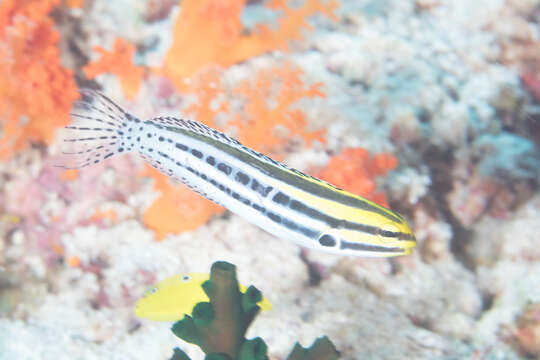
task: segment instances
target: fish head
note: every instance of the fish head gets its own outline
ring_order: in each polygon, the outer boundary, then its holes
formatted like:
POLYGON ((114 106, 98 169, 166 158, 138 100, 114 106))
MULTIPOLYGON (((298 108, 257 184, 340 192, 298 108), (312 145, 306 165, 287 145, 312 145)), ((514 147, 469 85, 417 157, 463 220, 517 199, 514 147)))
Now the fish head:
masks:
POLYGON ((185 314, 191 314, 194 306, 199 302, 209 300, 202 288, 202 283, 210 278, 208 274, 194 273, 187 273, 189 274, 175 275, 170 277, 149 288, 137 302, 135 306, 135 315, 138 317, 158 321, 176 321, 182 319, 185 314))
POLYGON ((416 245, 416 239, 409 225, 402 217, 398 215, 395 221, 386 218, 382 218, 378 221, 373 219, 368 223, 359 218, 357 221, 341 221, 337 227, 325 229, 318 236, 318 244, 326 251, 349 255, 372 257, 391 257, 410 254, 416 245))

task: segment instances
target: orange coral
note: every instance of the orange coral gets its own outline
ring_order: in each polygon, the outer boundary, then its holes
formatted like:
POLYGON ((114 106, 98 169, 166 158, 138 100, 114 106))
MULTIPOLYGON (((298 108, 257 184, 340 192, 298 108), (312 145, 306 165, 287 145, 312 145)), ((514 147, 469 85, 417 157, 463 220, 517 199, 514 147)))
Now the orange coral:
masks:
POLYGON ((67 7, 72 8, 82 8, 84 5, 84 0, 65 0, 65 3, 67 7))
POLYGON ((345 148, 340 155, 333 156, 326 168, 321 172, 317 176, 324 180, 348 191, 367 198, 384 206, 388 206, 385 194, 376 190, 375 177, 384 175, 397 166, 397 158, 390 154, 378 154, 370 158, 368 151, 362 148, 345 148))
POLYGON ((72 71, 61 67, 58 48, 59 34, 54 29, 54 24, 48 14, 61 0, 5 0, 0 3, 0 119, 2 134, 0 140, 0 158, 5 160, 28 145, 26 140, 52 142, 56 128, 67 124, 70 120, 69 111, 72 103, 78 96, 76 85, 73 79, 72 71))
POLYGON ((259 25, 252 34, 246 35, 241 20, 241 13, 247 0, 233 0, 225 2, 218 0, 184 0, 181 4, 181 10, 174 28, 174 40, 165 58, 162 74, 173 80, 180 90, 184 87, 183 79, 193 75, 197 70, 206 65, 215 65, 228 66, 275 49, 287 50, 288 41, 292 39, 301 39, 301 30, 310 27, 305 19, 318 12, 334 18, 333 10, 338 6, 336 1, 306 0, 303 6, 297 7, 288 7, 286 0, 273 0, 267 6, 280 11, 283 15, 279 20, 277 30, 271 30, 268 26, 259 25))
POLYGON ((303 111, 296 109, 291 109, 291 105, 303 98, 324 97, 325 95, 320 89, 321 83, 314 84, 306 88, 301 79, 302 70, 289 64, 285 64, 281 67, 257 72, 255 81, 247 80, 241 83, 233 92, 243 98, 245 103, 242 116, 238 115, 228 125, 238 126, 238 139, 247 146, 267 154, 277 155, 283 146, 296 136, 301 137, 308 146, 312 141, 317 140, 324 144, 324 130, 309 132, 305 129, 307 122, 303 111), (278 127, 286 130, 287 134, 278 134, 278 127))
POLYGON ((223 208, 205 199, 183 186, 174 186, 170 184, 168 178, 153 168, 148 167, 141 175, 146 176, 152 176, 155 180, 155 188, 162 193, 159 198, 151 204, 145 212, 143 219, 146 226, 154 231, 158 240, 163 238, 169 234, 193 230, 197 228, 208 221, 212 215, 223 212, 223 208))
POLYGON ((75 169, 70 169, 62 172, 59 176, 60 179, 64 181, 72 181, 78 178, 79 176, 79 171, 75 169))
POLYGON ((104 222, 113 223, 117 221, 118 219, 118 215, 116 211, 111 209, 112 210, 98 210, 90 217, 90 221, 99 223, 100 222, 104 222))
POLYGON ((134 65, 133 61, 133 57, 135 53, 135 46, 122 39, 117 38, 111 51, 107 50, 99 46, 93 50, 101 54, 100 58, 84 67, 83 70, 86 76, 91 79, 103 73, 114 73, 119 79, 123 91, 127 98, 132 100, 136 97, 142 83, 145 68, 134 65))

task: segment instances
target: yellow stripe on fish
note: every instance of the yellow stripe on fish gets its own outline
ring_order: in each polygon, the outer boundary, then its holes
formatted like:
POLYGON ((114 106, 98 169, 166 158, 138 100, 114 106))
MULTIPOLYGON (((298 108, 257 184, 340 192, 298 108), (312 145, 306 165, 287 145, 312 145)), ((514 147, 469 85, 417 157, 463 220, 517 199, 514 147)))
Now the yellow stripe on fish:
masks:
MULTIPOLYGON (((210 300, 202 288, 202 284, 209 279, 209 274, 199 273, 191 273, 182 275, 176 275, 163 280, 153 287, 146 291, 142 298, 139 299, 135 307, 135 314, 137 317, 157 321, 174 321, 181 320, 185 314, 191 314, 195 305, 200 302, 207 302, 210 300)), ((269 310, 273 307, 268 300, 264 298, 256 304, 264 311, 269 310)), ((240 284, 239 287, 240 292, 245 293, 246 287, 240 284)))
POLYGON ((274 235, 306 247, 337 254, 386 257, 409 254, 416 244, 415 238, 405 219, 396 212, 289 167, 243 145, 236 140, 199 122, 169 117, 161 117, 143 121, 128 113, 103 94, 90 90, 82 90, 83 100, 74 104, 74 123, 66 128, 71 135, 64 139, 64 143, 73 148, 68 154, 68 163, 64 164, 66 168, 79 168, 98 163, 117 154, 125 152, 137 152, 154 167, 205 197, 212 200, 274 235))

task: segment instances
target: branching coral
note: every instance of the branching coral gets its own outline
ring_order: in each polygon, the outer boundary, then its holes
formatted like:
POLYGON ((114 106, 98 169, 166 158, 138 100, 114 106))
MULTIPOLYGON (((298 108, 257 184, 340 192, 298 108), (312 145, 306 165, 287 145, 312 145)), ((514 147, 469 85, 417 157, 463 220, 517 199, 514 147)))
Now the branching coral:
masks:
POLYGON ((384 175, 397 166, 397 160, 393 155, 384 153, 375 155, 371 157, 366 149, 360 148, 346 148, 342 153, 331 158, 330 162, 324 170, 318 174, 320 178, 346 190, 367 198, 384 206, 388 206, 385 193, 376 190, 375 177, 384 175))
POLYGON ((53 27, 54 23, 48 14, 61 0, 26 0, 22 1, 6 0, 0 3, 0 105, 2 133, 0 140, 0 158, 5 159, 26 146, 27 140, 52 142, 56 128, 65 125, 69 122, 69 110, 73 101, 78 97, 76 85, 73 79, 72 71, 61 67, 58 48, 59 34, 53 27))
MULTIPOLYGON (((267 347, 263 340, 259 337, 249 340, 245 339, 245 335, 248 328, 260 309, 257 304, 262 298, 261 292, 251 285, 243 295, 239 290, 235 266, 226 262, 220 261, 213 264, 211 270, 210 279, 202 284, 203 288, 211 302, 199 302, 193 309, 192 316, 186 315, 182 320, 175 323, 172 328, 173 333, 185 341, 196 344, 207 354, 206 359, 218 359, 263 360, 267 359, 267 347)), ((327 337, 318 338, 311 348, 305 349, 297 343, 288 358, 290 360, 334 360, 339 358, 339 354, 327 337)), ((190 359, 187 355, 176 347, 172 359, 190 359)))
POLYGON ((259 25, 252 34, 246 35, 241 20, 242 10, 246 4, 246 0, 237 0, 225 2, 214 0, 186 0, 182 2, 182 8, 174 29, 174 41, 166 56, 162 70, 163 74, 173 80, 180 89, 184 87, 183 79, 192 76, 197 70, 206 65, 215 65, 228 66, 272 50, 280 49, 285 50, 290 39, 300 39, 302 29, 308 28, 307 18, 318 12, 334 18, 333 10, 337 7, 337 1, 306 0, 303 6, 295 7, 289 7, 285 0, 272 0, 267 6, 283 13, 276 30, 271 30, 268 26, 259 25))
POLYGON ((128 99, 134 99, 139 91, 144 75, 144 68, 137 66, 133 63, 133 57, 135 53, 135 46, 122 39, 116 38, 112 51, 109 51, 99 46, 93 49, 101 55, 97 60, 88 64, 83 70, 86 76, 91 79, 103 73, 113 73, 118 77, 124 93, 128 99))

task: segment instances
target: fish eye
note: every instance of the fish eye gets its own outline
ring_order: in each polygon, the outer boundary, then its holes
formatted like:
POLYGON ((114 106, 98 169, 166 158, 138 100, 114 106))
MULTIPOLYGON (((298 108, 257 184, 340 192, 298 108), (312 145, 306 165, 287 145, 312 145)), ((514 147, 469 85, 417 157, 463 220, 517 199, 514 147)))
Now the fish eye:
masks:
POLYGON ((149 289, 145 292, 144 296, 145 295, 149 295, 153 294, 157 292, 157 287, 154 287, 149 289))
POLYGON ((189 275, 185 275, 182 277, 182 281, 186 282, 190 280, 191 280, 191 277, 189 275))
POLYGON ((328 234, 323 234, 323 235, 319 237, 318 241, 320 245, 327 247, 332 247, 336 246, 338 242, 336 238, 332 235, 328 234))

